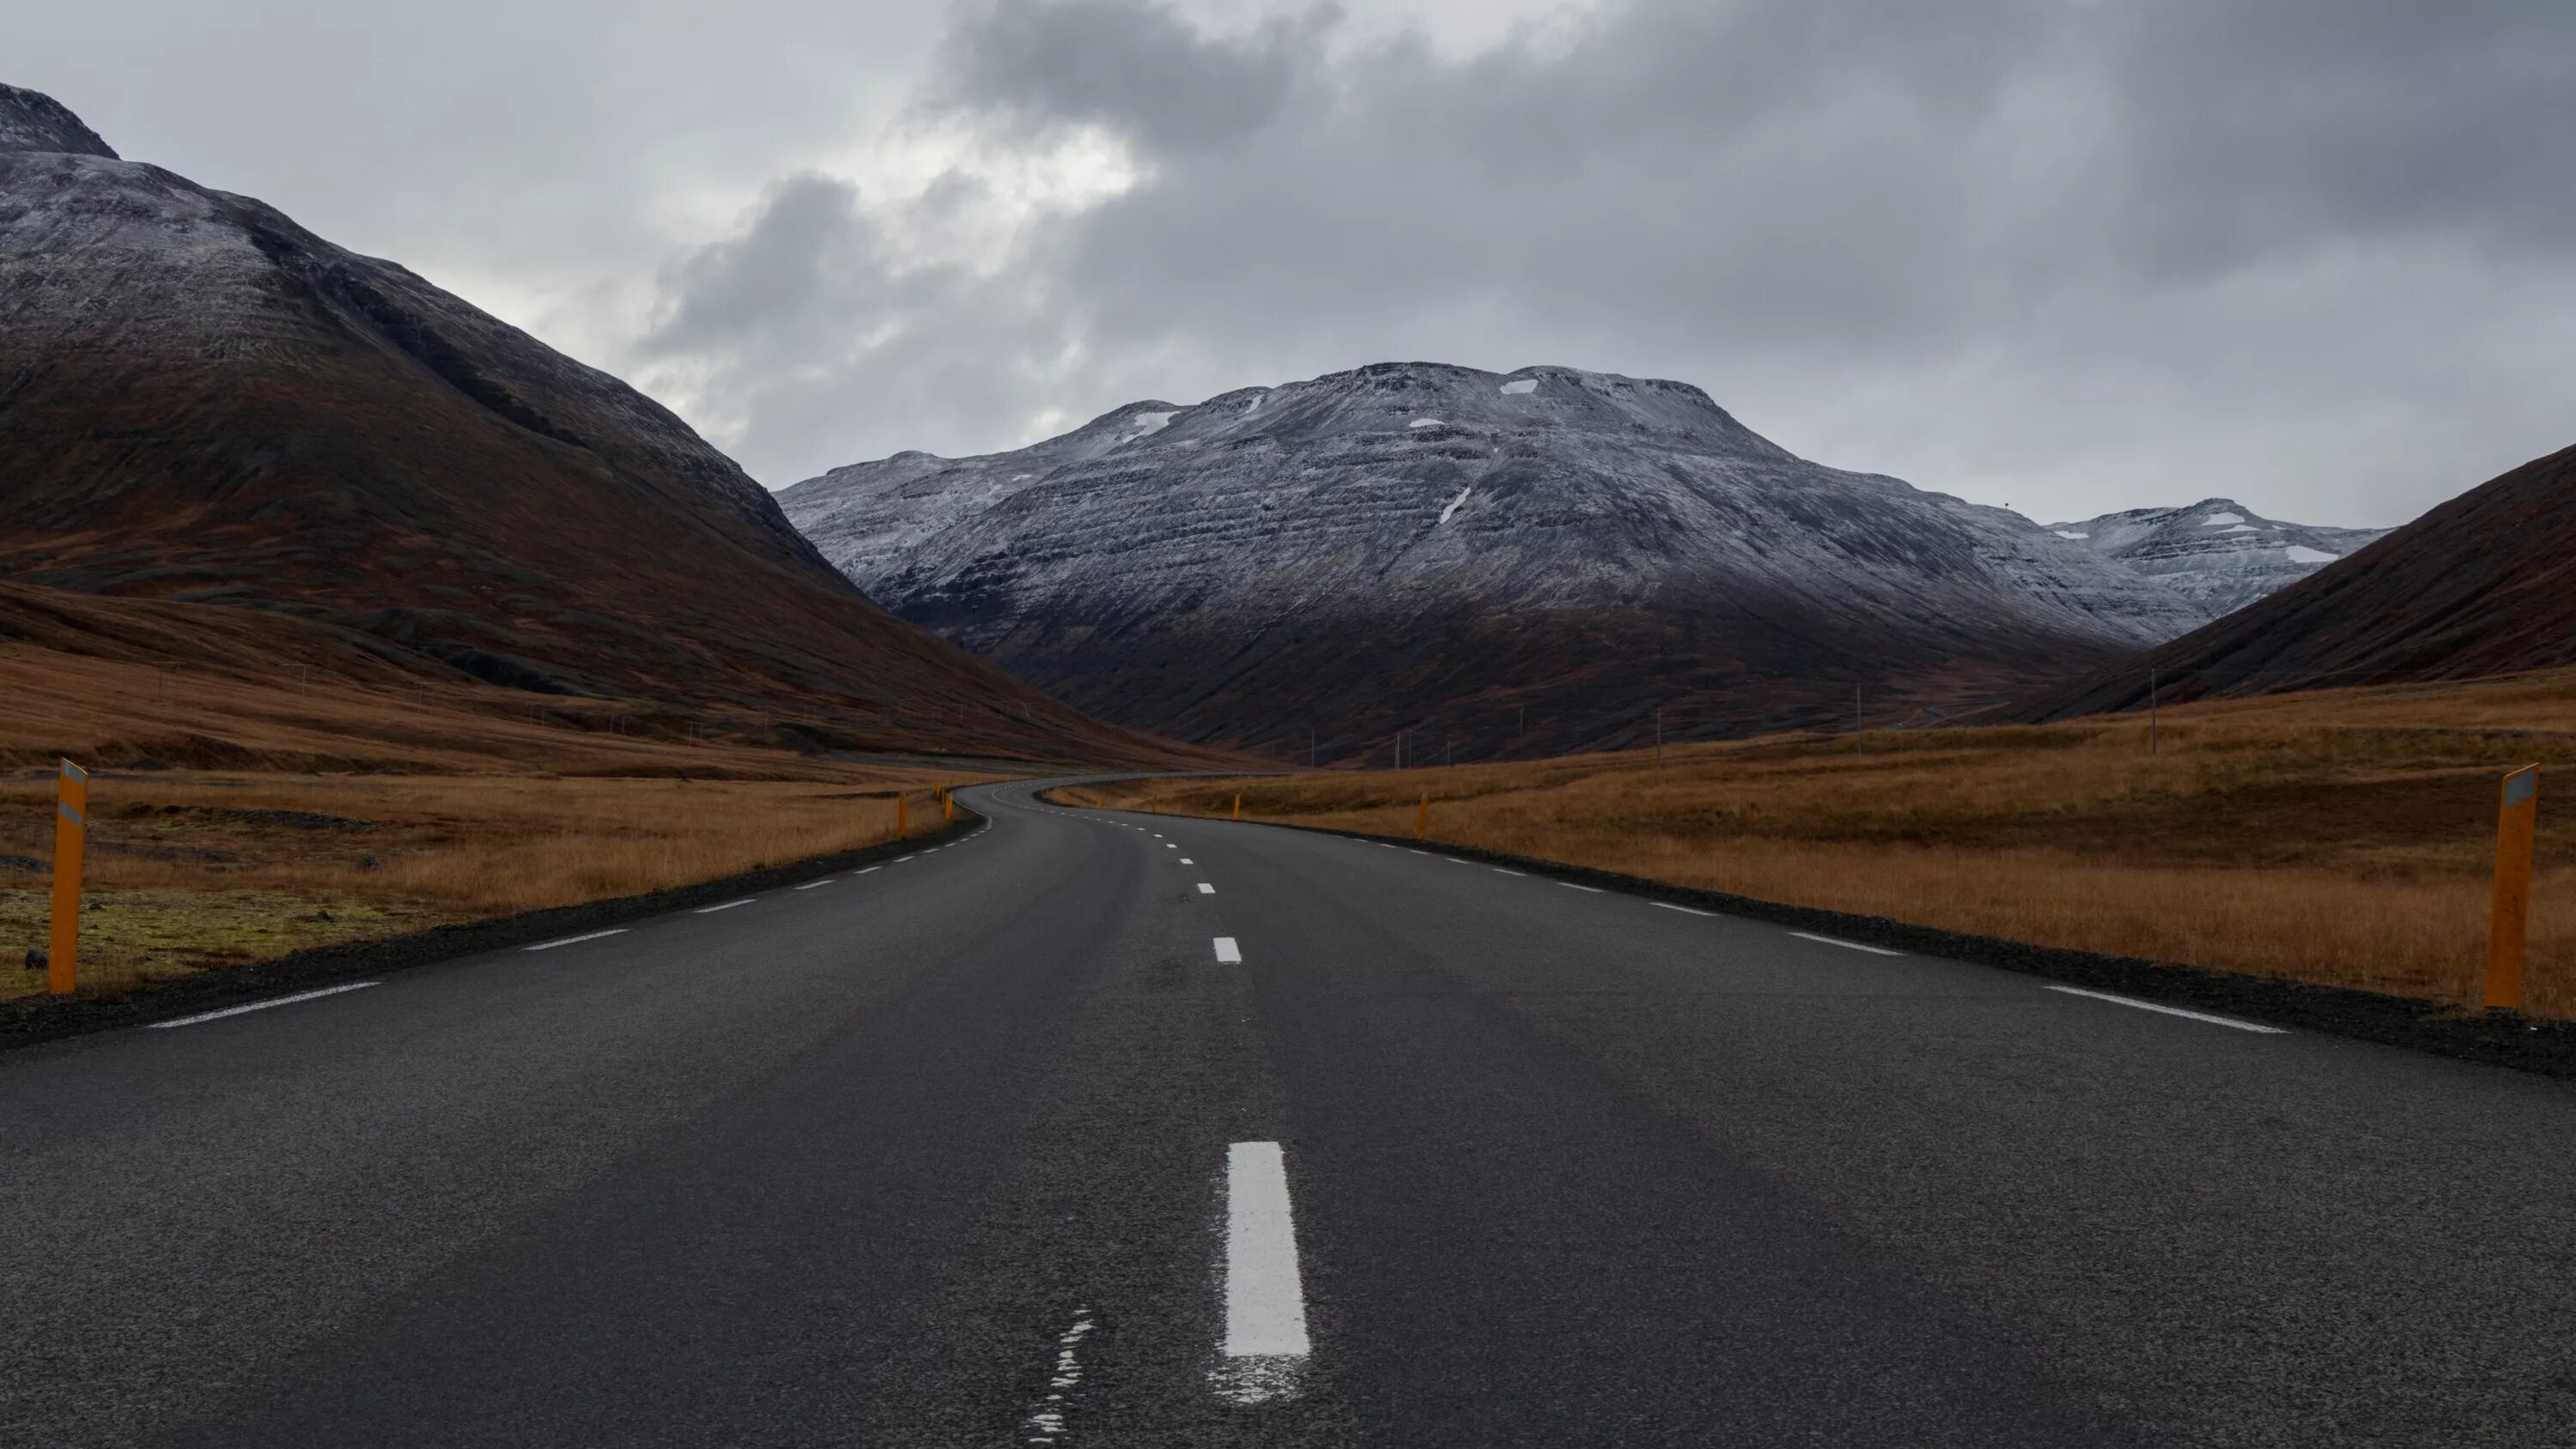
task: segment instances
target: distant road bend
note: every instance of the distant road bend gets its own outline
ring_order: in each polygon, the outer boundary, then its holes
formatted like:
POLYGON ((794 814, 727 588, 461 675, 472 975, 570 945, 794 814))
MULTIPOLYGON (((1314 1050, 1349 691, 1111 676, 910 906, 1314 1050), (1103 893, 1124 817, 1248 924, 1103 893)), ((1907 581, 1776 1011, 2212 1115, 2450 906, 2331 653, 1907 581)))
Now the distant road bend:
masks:
POLYGON ((2576 1105, 2566 1084, 2429 1056, 2068 991, 2003 971, 1867 949, 1415 850, 1246 824, 1055 810, 1018 783, 967 792, 986 827, 898 862, 588 937, 391 974, 369 987, 0 1054, 0 1445, 31 1446, 1922 1445, 2551 1445, 2576 1443, 2576 1105))

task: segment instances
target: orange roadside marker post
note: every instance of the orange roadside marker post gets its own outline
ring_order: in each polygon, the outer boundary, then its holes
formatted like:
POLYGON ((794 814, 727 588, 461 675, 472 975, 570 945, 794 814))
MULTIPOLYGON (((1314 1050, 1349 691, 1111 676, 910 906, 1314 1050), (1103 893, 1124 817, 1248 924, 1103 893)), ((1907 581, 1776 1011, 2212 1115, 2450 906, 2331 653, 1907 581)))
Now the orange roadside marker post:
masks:
POLYGON ((897 810, 897 829, 896 836, 898 840, 908 838, 908 828, 907 813, 908 797, 899 791, 896 798, 897 810))
POLYGON ((1427 790, 1421 794, 1417 812, 1416 840, 1427 840, 1427 790))
POLYGON ((81 881, 86 831, 86 771, 67 759, 59 760, 58 799, 48 962, 48 988, 52 995, 70 994, 75 990, 81 902, 81 881))
POLYGON ((1234 798, 1232 813, 1232 819, 1238 822, 1241 818, 1242 798, 1238 792, 1234 798))
POLYGON ((943 816, 943 821, 954 821, 954 810, 953 793, 943 789, 940 794, 943 816))
POLYGON ((2533 864, 2539 770, 2535 764, 2507 775, 2502 786, 2484 999, 2485 1006, 2517 1009, 2521 1006, 2531 874, 2533 864))

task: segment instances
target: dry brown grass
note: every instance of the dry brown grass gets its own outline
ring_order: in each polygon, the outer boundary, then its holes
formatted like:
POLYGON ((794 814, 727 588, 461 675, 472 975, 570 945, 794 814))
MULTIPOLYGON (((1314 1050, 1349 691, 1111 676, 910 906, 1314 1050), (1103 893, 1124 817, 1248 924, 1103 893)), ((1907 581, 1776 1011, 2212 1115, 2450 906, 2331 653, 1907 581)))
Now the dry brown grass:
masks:
POLYGON ((440 924, 689 884, 892 838, 897 790, 907 793, 913 830, 930 828, 933 790, 995 776, 996 770, 898 760, 847 762, 743 743, 618 733, 617 702, 542 698, 493 687, 425 690, 391 671, 371 680, 264 678, 232 668, 176 669, 0 644, 0 764, 17 766, 0 783, 0 1000, 43 990, 43 976, 18 966, 47 937, 55 756, 68 754, 93 768, 81 968, 84 989, 115 991, 165 976, 440 924))
MULTIPOLYGON (((1670 749, 1660 770, 1648 752, 1407 772, 1135 783, 1094 792, 1111 803, 1210 815, 1227 813, 1239 791, 1246 817, 1409 836, 1420 792, 1432 795, 1430 838, 1782 902, 1869 914, 2041 944, 2142 956, 2460 1001, 2483 963, 2497 780, 2505 769, 2539 761, 2546 771, 2576 765, 2576 670, 2465 684, 2327 693, 2198 705, 2164 714, 2159 754, 2148 755, 2146 720, 2123 717, 2042 727, 1965 728, 1826 739, 1795 737, 1670 749)), ((2552 807, 2546 786, 2529 962, 2532 1011, 2576 1017, 2576 805, 2552 807)))

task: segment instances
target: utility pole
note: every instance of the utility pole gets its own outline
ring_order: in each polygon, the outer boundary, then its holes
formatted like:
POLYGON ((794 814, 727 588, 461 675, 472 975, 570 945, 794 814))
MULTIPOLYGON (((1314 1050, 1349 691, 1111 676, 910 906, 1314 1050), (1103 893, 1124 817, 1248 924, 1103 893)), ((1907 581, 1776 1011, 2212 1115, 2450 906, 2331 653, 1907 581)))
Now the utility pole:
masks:
POLYGON ((1654 743, 1656 768, 1660 769, 1663 764, 1663 706, 1658 706, 1654 712, 1654 743))
POLYGON ((2151 666, 2150 675, 2150 752, 2152 757, 2157 755, 2159 746, 2158 731, 2158 677, 2156 669, 2151 666))
POLYGON ((1444 729, 1443 736, 1444 767, 1454 767, 1454 748, 1450 733, 1444 729))
POLYGON ((1857 752, 1862 748, 1861 734, 1863 729, 1862 716, 1862 684, 1855 683, 1855 751, 1857 752))
POLYGON ((1315 769, 1316 759, 1315 733, 1313 727, 1309 724, 1307 731, 1309 737, 1308 766, 1310 770, 1315 769))

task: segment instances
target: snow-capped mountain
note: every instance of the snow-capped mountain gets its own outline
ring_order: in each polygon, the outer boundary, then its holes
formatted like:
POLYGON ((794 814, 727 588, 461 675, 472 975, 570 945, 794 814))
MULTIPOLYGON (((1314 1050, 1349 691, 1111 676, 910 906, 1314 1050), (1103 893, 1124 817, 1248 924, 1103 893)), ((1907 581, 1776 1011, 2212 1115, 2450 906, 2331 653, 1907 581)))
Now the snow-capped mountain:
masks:
POLYGON ((1375 751, 1399 727, 1449 733, 1466 753, 1571 748, 1643 738, 1659 705, 1675 734, 1849 722, 1857 685, 1866 717, 1888 723, 1924 705, 1994 697, 2184 632, 2209 616, 2191 600, 2017 514, 1805 461, 1751 432, 1696 387, 1549 366, 1503 374, 1415 362, 1372 366, 1279 387, 1240 389, 1194 406, 1139 402, 1029 449, 956 461, 914 452, 834 470, 782 493, 788 516, 871 596, 1090 710, 1189 739, 1254 744, 1302 758, 1309 728, 1323 757, 1375 751))
POLYGON ((2388 530, 2318 527, 2266 519, 2230 499, 2212 498, 2181 508, 2131 510, 2049 527, 2054 534, 2129 565, 2200 605, 2212 618, 2230 613, 2384 537, 2388 530))

